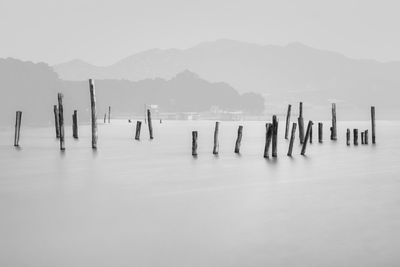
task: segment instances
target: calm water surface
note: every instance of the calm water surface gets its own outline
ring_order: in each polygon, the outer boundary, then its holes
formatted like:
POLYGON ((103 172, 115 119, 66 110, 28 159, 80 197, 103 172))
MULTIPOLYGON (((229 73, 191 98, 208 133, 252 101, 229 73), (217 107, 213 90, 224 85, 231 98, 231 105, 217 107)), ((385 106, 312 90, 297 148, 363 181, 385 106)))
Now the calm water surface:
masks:
POLYGON ((400 122, 377 122, 377 145, 345 146, 345 128, 368 129, 370 122, 338 122, 339 141, 329 142, 329 123, 324 123, 324 144, 318 144, 316 138, 317 125, 314 125, 314 143, 308 147, 306 158, 301 156, 297 138, 292 159, 286 156, 288 142, 283 139, 284 122, 280 123, 278 158, 269 160, 263 158, 265 126, 263 122, 222 122, 220 130, 220 156, 211 155, 214 121, 165 121, 161 124, 154 121, 155 140, 149 141, 146 125, 142 125, 141 142, 133 140, 135 126, 124 121, 115 121, 108 125, 99 125, 99 149, 92 152, 89 126, 80 126, 80 139, 73 141, 70 126, 66 128, 66 151, 61 153, 52 128, 22 128, 20 150, 13 147, 13 131, 7 128, 0 131, 0 266, 400 266, 400 122), (199 157, 191 157, 191 130, 199 130, 199 157), (233 153, 238 124, 244 125, 241 155, 233 153))

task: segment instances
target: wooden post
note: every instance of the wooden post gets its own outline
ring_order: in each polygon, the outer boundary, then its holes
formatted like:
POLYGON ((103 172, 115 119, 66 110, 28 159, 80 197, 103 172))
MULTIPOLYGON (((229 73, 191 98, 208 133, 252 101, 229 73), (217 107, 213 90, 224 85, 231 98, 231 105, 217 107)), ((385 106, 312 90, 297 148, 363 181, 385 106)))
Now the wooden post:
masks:
POLYGON ((197 156, 197 144, 198 132, 196 131, 192 131, 192 154, 193 156, 197 156))
POLYGON ((219 152, 219 142, 218 138, 219 128, 219 122, 217 122, 219 121, 215 122, 214 138, 213 153, 215 155, 217 155, 219 152))
POLYGON ((375 108, 373 105, 371 108, 371 115, 372 131, 372 144, 375 144, 376 142, 375 123, 375 108))
POLYGON ((63 100, 63 95, 62 93, 58 93, 58 102, 59 118, 60 136, 60 150, 65 150, 65 143, 64 126, 63 107, 62 98, 63 100))
POLYGON ((303 118, 303 104, 301 101, 299 104, 299 117, 303 118))
POLYGON ((364 132, 361 132, 361 144, 364 145, 364 132))
POLYGON ((273 115, 272 124, 272 157, 277 157, 277 139, 278 129, 278 121, 276 115, 273 115))
POLYGON ((332 140, 336 141, 337 139, 337 131, 336 114, 336 104, 334 103, 332 103, 332 121, 331 136, 331 140, 332 140))
POLYGON ((324 123, 320 122, 318 124, 318 137, 319 143, 322 143, 323 141, 323 124, 324 123))
POLYGON ((356 147, 358 144, 358 129, 353 129, 353 142, 356 147))
POLYGON ((59 114, 57 105, 54 105, 53 108, 55 120, 55 124, 56 136, 57 140, 60 136, 59 125, 59 114))
POLYGON ((287 155, 290 156, 292 156, 293 146, 295 138, 295 135, 297 124, 295 123, 292 124, 292 129, 290 141, 289 147, 287 155))
POLYGON ((311 125, 309 140, 310 144, 312 144, 313 132, 313 128, 311 125))
POLYGON ((110 123, 111 115, 111 106, 109 106, 108 111, 108 123, 110 123))
POLYGON ((313 122, 311 121, 309 121, 306 132, 305 139, 303 143, 302 149, 301 151, 301 155, 305 155, 307 143, 308 143, 308 139, 310 138, 310 133, 312 128, 313 122))
POLYGON ((269 158, 269 148, 271 143, 272 135, 272 123, 266 123, 266 139, 264 151, 264 158, 269 158))
POLYGON ((73 124, 72 128, 73 130, 73 138, 77 139, 78 137, 78 125, 77 114, 77 110, 74 110, 74 112, 72 116, 72 120, 73 124))
POLYGON ((150 139, 153 139, 153 130, 152 126, 151 113, 150 109, 148 109, 147 112, 147 117, 149 132, 150 139))
POLYGON ((291 105, 289 104, 288 106, 286 120, 285 136, 285 139, 288 139, 290 127, 290 123, 291 109, 291 105))
POLYGON ((240 153, 240 149, 242 137, 243 126, 241 124, 238 128, 238 133, 235 145, 235 148, 234 152, 236 153, 240 153))
POLYGON ((369 140, 368 134, 368 130, 365 130, 364 135, 364 144, 368 145, 369 141, 368 138, 369 140))
POLYGON ((347 129, 346 134, 346 142, 347 146, 351 146, 350 145, 351 132, 350 129, 347 129))
POLYGON ((140 140, 140 136, 141 126, 142 122, 141 121, 137 121, 136 127, 135 140, 140 140))
POLYGON ((91 108, 91 119, 92 139, 92 147, 93 149, 97 149, 97 141, 98 137, 97 128, 97 123, 96 106, 95 87, 94 81, 91 79, 89 79, 90 92, 91 108))
POLYGON ((15 129, 14 142, 14 146, 17 147, 19 146, 20 133, 21 123, 22 115, 22 111, 16 111, 15 129))
POLYGON ((299 117, 298 120, 299 136, 300 144, 303 144, 304 140, 304 121, 302 117, 299 117))

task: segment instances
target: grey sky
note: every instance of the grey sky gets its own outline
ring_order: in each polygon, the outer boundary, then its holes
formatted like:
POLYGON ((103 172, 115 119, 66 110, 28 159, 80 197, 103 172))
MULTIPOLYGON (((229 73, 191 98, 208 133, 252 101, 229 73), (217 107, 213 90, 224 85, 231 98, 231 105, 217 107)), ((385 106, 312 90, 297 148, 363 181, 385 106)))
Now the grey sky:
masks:
POLYGON ((70 0, 66 1, 54 0, 0 0, 0 57, 14 57, 26 60, 43 61, 54 64, 77 58, 99 65, 107 65, 133 53, 152 48, 187 48, 200 42, 226 38, 262 44, 285 44, 289 42, 298 41, 317 48, 332 50, 357 58, 371 58, 381 60, 400 60, 400 41, 399 32, 400 18, 398 14, 400 4, 396 1, 343 0, 337 1, 305 0, 300 1, 234 0, 204 0, 200 1, 184 0, 115 0, 111 1, 91 0, 70 0))

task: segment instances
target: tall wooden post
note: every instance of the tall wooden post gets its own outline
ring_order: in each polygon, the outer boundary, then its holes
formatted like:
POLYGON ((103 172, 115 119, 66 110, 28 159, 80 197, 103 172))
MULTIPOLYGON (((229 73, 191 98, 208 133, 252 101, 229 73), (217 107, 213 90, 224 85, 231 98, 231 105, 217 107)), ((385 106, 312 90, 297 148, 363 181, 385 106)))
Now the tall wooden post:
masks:
POLYGON ((219 153, 219 142, 218 138, 219 130, 219 122, 217 121, 216 123, 215 121, 214 137, 213 154, 216 155, 219 153))
POLYGON ((375 123, 375 108, 373 105, 371 108, 371 116, 372 132, 372 144, 375 144, 376 142, 375 123))
POLYGON ((240 149, 242 137, 243 126, 241 124, 238 128, 238 133, 235 145, 235 148, 234 152, 236 153, 240 153, 240 149))
POLYGON ((364 133, 362 130, 361 135, 361 144, 364 145, 364 133))
POLYGON ((287 155, 290 156, 292 156, 293 146, 295 138, 296 126, 298 125, 295 123, 292 124, 292 129, 290 141, 289 147, 287 155))
POLYGON ((56 136, 57 140, 60 136, 59 125, 59 114, 57 105, 55 105, 54 104, 53 109, 55 120, 55 124, 56 136))
POLYGON ((350 129, 347 129, 346 134, 346 142, 347 146, 351 146, 350 145, 351 132, 350 129))
POLYGON ((300 144, 303 144, 304 140, 304 127, 303 110, 303 104, 304 103, 300 102, 299 107, 299 115, 298 120, 299 136, 300 144))
POLYGON ((312 144, 313 134, 313 125, 312 125, 310 130, 309 139, 309 143, 312 144))
POLYGON ((153 139, 153 130, 151 117, 151 113, 150 109, 147 109, 147 117, 149 132, 150 139, 153 139))
POLYGON ((319 143, 322 143, 323 141, 323 124, 324 123, 320 122, 318 124, 318 137, 319 143))
POLYGON ((285 139, 288 139, 289 133, 290 123, 291 109, 291 105, 289 104, 288 106, 286 120, 285 136, 285 139))
POLYGON ((142 122, 141 121, 137 121, 136 127, 135 140, 140 140, 140 136, 141 126, 142 122))
POLYGON ((22 115, 22 111, 16 111, 15 129, 14 142, 14 146, 17 147, 19 146, 20 133, 21 123, 22 115))
POLYGON ((58 102, 59 118, 60 136, 59 141, 60 139, 60 150, 65 150, 65 143, 64 126, 63 108, 62 98, 63 100, 63 95, 62 93, 58 93, 58 102))
POLYGON ((358 129, 353 129, 353 142, 356 147, 358 144, 358 129))
POLYGON ((77 114, 77 110, 74 110, 74 112, 72 116, 72 120, 73 124, 72 128, 73 130, 73 138, 77 139, 78 137, 78 123, 77 114))
POLYGON ((95 87, 94 81, 91 79, 89 79, 90 92, 91 108, 91 119, 92 139, 92 147, 93 149, 97 149, 97 142, 98 138, 97 127, 97 123, 96 106, 95 87))
POLYGON ((310 137, 310 134, 313 123, 312 121, 309 121, 306 132, 305 139, 303 143, 302 149, 301 151, 301 155, 305 155, 306 151, 306 149, 309 137, 310 137))
POLYGON ((331 136, 331 140, 332 140, 336 141, 337 139, 337 131, 336 114, 336 104, 334 103, 332 103, 332 121, 331 136))
POLYGON ((272 124, 272 157, 277 157, 277 142, 278 136, 277 138, 278 132, 278 121, 276 115, 273 115, 272 124))
POLYGON ((109 106, 108 111, 108 123, 110 123, 111 115, 111 106, 109 106))
POLYGON ((272 123, 266 123, 266 139, 264 151, 264 158, 269 158, 269 150, 271 142, 272 136, 272 127, 273 129, 272 123))
POLYGON ((368 138, 369 140, 368 134, 368 130, 365 130, 364 135, 364 142, 367 146, 369 142, 368 138))
POLYGON ((198 132, 196 131, 192 131, 192 154, 193 156, 197 156, 197 144, 198 132))

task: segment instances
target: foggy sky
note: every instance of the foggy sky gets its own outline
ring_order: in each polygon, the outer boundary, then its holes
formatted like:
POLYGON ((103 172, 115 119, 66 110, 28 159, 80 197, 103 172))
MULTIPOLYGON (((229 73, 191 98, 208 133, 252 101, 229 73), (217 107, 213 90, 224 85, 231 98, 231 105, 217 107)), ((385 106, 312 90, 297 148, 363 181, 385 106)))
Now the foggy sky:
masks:
POLYGON ((296 41, 318 48, 336 51, 355 58, 370 58, 384 61, 391 60, 400 60, 400 38, 398 32, 400 18, 397 14, 400 6, 396 1, 343 0, 337 1, 305 0, 300 1, 234 0, 204 0, 200 1, 184 0, 115 0, 111 1, 91 0, 70 0, 66 1, 54 0, 0 0, 0 57, 16 57, 24 60, 43 61, 54 64, 77 58, 99 65, 108 65, 126 56, 151 48, 187 48, 201 42, 225 38, 261 44, 285 44, 296 41))

